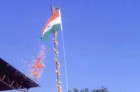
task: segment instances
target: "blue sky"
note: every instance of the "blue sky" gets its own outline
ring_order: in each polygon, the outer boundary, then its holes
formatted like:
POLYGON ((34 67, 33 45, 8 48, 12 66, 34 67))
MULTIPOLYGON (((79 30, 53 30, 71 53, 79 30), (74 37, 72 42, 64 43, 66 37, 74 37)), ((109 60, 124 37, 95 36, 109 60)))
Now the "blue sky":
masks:
MULTIPOLYGON (((4 59, 18 69, 28 76, 29 66, 32 62, 33 64, 33 59, 38 55, 39 49, 42 44, 46 46, 46 61, 45 59, 46 68, 45 68, 41 78, 37 82, 41 87, 29 90, 32 92, 56 92, 55 69, 55 64, 53 60, 54 56, 53 49, 52 34, 49 38, 45 43, 40 40, 41 35, 41 31, 51 14, 51 5, 58 6, 61 8, 65 46, 67 65, 67 70, 69 89, 77 88, 82 89, 86 88, 93 89, 99 88, 103 86, 107 87, 110 92, 139 92, 140 78, 140 61, 140 23, 140 6, 139 8, 140 0, 58 0, 6 0, 0 0, 0 44, 0 57, 4 59)), ((61 64, 62 82, 63 92, 66 92, 66 87, 64 65, 62 42, 61 35, 62 37, 62 32, 59 32, 58 35, 59 46, 58 48, 60 53, 59 58, 61 64)))

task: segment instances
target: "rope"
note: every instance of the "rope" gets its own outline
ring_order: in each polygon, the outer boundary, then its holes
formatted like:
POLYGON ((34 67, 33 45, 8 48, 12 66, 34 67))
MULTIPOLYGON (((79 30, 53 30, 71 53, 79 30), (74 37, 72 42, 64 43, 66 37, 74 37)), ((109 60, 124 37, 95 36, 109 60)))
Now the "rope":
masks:
POLYGON ((64 40, 63 30, 62 32, 62 37, 61 35, 62 38, 63 50, 64 61, 65 69, 65 74, 66 82, 66 86, 67 92, 69 87, 68 84, 67 71, 67 65, 66 60, 65 47, 64 43, 65 45, 64 40))

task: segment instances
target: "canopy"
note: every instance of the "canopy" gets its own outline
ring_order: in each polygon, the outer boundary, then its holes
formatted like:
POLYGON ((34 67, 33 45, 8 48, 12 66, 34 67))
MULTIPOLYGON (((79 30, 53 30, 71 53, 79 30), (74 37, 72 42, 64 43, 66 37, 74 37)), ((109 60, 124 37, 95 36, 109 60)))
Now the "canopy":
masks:
POLYGON ((35 82, 19 71, 11 65, 9 64, 4 60, 0 58, 0 91, 9 90, 14 90, 12 89, 18 90, 25 89, 29 89, 33 87, 38 87, 39 85, 35 82))

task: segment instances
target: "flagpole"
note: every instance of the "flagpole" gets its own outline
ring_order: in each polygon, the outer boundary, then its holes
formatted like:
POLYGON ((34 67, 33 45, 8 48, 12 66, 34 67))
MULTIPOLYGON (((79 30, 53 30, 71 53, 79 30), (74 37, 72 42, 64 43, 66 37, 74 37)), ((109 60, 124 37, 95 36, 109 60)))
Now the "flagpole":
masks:
MULTIPOLYGON (((59 68, 60 70, 60 64, 58 58, 58 52, 57 48, 58 44, 57 39, 57 33, 54 29, 54 35, 53 39, 54 45, 54 49, 53 47, 55 55, 54 60, 56 64, 56 78, 57 88, 57 92, 62 92, 60 78, 60 73, 59 68)), ((53 5, 52 7, 52 15, 54 14, 54 10, 55 12, 53 5)))

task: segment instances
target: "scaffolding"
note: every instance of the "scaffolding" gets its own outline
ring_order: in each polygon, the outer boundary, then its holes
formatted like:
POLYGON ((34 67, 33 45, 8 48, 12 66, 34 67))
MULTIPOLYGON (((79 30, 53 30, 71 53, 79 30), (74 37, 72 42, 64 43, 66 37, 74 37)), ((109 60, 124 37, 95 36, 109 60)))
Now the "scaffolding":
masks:
POLYGON ((9 64, 4 60, 0 58, 0 91, 13 90, 17 90, 23 92, 28 92, 29 89, 34 87, 38 87, 39 85, 35 82, 19 71, 11 65, 9 64))

